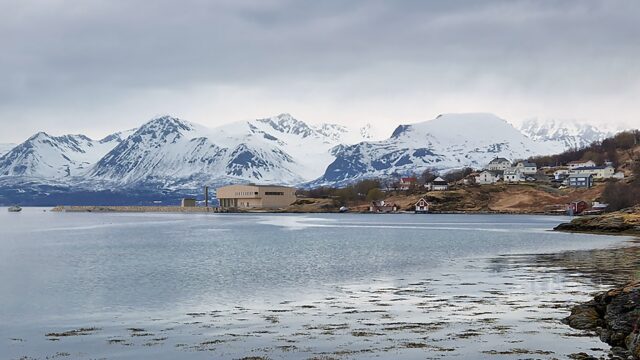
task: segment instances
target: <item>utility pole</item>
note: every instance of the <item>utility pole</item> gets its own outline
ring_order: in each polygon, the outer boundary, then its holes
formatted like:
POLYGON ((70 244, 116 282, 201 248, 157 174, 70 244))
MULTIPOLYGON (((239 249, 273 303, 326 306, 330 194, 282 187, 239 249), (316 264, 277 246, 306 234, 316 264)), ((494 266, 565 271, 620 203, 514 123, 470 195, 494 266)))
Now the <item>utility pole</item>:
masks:
POLYGON ((204 187, 205 199, 205 207, 207 207, 208 209, 209 197, 209 187, 207 186, 204 187))

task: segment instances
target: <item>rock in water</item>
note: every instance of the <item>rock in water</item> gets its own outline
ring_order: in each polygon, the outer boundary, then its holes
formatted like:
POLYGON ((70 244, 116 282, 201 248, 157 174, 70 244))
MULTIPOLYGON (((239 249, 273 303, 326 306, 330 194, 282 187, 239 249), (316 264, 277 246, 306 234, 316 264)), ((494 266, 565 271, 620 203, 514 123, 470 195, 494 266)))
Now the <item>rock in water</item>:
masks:
POLYGON ((592 301, 586 304, 575 306, 571 311, 571 315, 563 320, 566 324, 573 328, 581 330, 595 330, 598 328, 603 327, 604 323, 600 315, 596 309, 595 303, 596 302, 592 301))
POLYGON ((596 295, 593 300, 585 304, 575 306, 571 311, 571 315, 563 321, 573 328, 584 330, 596 330, 601 340, 614 347, 625 347, 635 359, 640 359, 640 281, 635 281, 624 286, 596 295))

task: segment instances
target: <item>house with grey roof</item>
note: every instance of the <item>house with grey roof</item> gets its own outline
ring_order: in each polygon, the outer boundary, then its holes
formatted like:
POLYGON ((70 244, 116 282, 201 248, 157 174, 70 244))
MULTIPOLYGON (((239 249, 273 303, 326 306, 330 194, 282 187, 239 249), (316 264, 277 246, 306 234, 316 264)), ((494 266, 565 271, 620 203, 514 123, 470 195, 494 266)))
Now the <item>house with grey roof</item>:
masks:
POLYGON ((496 157, 488 163, 487 168, 488 170, 497 171, 503 171, 510 167, 511 167, 511 163, 508 159, 501 157, 496 157))
POLYGON ((589 188, 593 186, 593 175, 589 173, 590 174, 571 174, 567 179, 567 183, 570 187, 579 188, 589 188))
POLYGON ((526 161, 522 161, 517 163, 515 167, 521 169, 521 172, 526 175, 535 174, 537 173, 537 165, 534 163, 526 161))

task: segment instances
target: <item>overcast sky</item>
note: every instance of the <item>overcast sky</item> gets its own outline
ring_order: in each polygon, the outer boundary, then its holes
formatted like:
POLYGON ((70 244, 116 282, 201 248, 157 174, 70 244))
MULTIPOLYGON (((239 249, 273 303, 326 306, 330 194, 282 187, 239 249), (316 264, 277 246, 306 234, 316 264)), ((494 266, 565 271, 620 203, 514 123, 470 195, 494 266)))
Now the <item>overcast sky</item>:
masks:
POLYGON ((529 118, 578 119, 593 123, 640 125, 640 1, 590 0, 524 1, 385 1, 187 0, 174 1, 158 0, 0 0, 0 142, 20 142, 40 129, 53 134, 82 133, 98 138, 114 131, 135 127, 155 116, 169 114, 209 126, 237 120, 269 116, 284 112, 311 123, 332 122, 357 125, 369 122, 388 131, 397 125, 431 119, 443 112, 492 112, 514 123, 529 118))

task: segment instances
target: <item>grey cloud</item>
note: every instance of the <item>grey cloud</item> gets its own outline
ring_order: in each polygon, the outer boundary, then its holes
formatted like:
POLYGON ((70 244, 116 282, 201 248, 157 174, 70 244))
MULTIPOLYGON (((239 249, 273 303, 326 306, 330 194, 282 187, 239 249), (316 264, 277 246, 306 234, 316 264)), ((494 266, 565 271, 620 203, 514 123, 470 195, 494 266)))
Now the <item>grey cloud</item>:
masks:
MULTIPOLYGON (((360 104, 370 103, 370 111, 359 115, 375 122, 389 119, 376 118, 377 106, 409 106, 397 98, 391 103, 380 103, 377 98, 391 92, 408 96, 425 96, 432 108, 443 99, 472 97, 467 104, 493 104, 506 94, 520 96, 519 102, 531 104, 517 108, 481 109, 524 117, 566 115, 567 109, 545 109, 546 114, 526 113, 565 96, 592 98, 638 95, 639 65, 640 3, 636 1, 473 1, 292 1, 280 0, 202 1, 155 1, 5 0, 0 2, 0 121, 7 141, 16 141, 36 129, 106 131, 117 126, 133 126, 144 120, 135 117, 173 109, 170 94, 198 95, 196 89, 233 87, 237 92, 259 90, 264 96, 254 106, 288 104, 287 100, 309 92, 301 117, 312 117, 313 108, 334 104, 335 117, 341 121, 339 105, 346 105, 333 97, 342 95, 360 104), (11 118, 23 121, 20 128, 4 130, 11 118)), ((197 117, 211 114, 212 109, 199 109, 205 101, 189 104, 187 99, 180 109, 197 117)), ((213 123, 241 113, 226 110, 216 119, 206 119, 213 123)), ((212 107, 224 108, 224 98, 217 97, 212 107)), ((585 109, 575 109, 578 116, 586 113, 585 109)), ((423 109, 425 119, 434 115, 423 109)), ((360 116, 351 108, 350 116, 360 116)))

